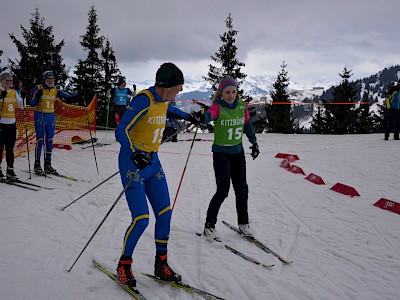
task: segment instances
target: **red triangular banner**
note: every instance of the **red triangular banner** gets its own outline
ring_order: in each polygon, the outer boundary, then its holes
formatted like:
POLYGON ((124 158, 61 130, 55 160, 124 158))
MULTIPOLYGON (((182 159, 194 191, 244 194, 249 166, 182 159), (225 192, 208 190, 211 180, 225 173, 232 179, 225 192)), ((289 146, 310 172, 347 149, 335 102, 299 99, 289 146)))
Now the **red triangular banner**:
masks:
POLYGON ((309 180, 309 181, 319 185, 324 185, 325 183, 321 177, 312 173, 310 173, 305 179, 309 180))
POLYGON ((288 171, 293 172, 291 173, 296 173, 300 174, 305 175, 304 170, 303 172, 302 168, 299 167, 294 165, 290 165, 292 166, 289 166, 288 171))
POLYGON ((352 197, 356 196, 360 196, 360 195, 354 188, 340 183, 337 183, 330 189, 339 193, 340 193, 351 196, 352 197))
POLYGON ((400 214, 400 203, 395 202, 388 199, 382 198, 373 205, 379 207, 385 210, 388 210, 395 213, 400 214))
POLYGON ((276 154, 275 158, 278 158, 287 159, 291 162, 298 160, 299 160, 299 157, 298 156, 294 154, 279 153, 277 154, 276 154))

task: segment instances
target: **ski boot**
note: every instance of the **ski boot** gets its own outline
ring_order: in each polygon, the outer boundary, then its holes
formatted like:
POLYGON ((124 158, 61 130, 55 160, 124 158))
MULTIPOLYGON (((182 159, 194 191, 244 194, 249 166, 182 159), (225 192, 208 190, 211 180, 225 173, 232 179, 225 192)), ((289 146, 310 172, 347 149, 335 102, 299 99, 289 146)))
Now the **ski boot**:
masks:
POLYGON ((174 272, 168 264, 167 259, 167 252, 161 252, 157 251, 155 258, 155 268, 154 275, 159 278, 166 281, 179 282, 181 281, 181 275, 178 274, 174 272))
POLYGON ((51 166, 51 161, 49 160, 45 160, 44 163, 44 170, 46 174, 51 174, 55 175, 59 173, 51 166))
POLYGON ((34 170, 35 174, 41 175, 45 174, 44 173, 41 167, 40 162, 39 160, 36 160, 34 164, 34 170))
POLYGON ((14 168, 12 168, 8 167, 6 172, 6 176, 8 180, 14 181, 18 179, 18 178, 14 171, 14 168))
POLYGON ((207 222, 206 221, 205 227, 203 232, 204 234, 207 238, 208 239, 212 241, 214 240, 216 241, 220 241, 220 237, 218 233, 215 228, 215 224, 207 222))
POLYGON ((132 262, 132 258, 127 256, 122 255, 119 261, 117 269, 117 272, 119 280, 122 284, 126 285, 130 288, 134 289, 136 286, 136 280, 134 276, 131 268, 132 262))
POLYGON ((250 224, 239 224, 239 230, 241 234, 242 235, 246 237, 253 237, 253 234, 251 229, 249 225, 250 224))

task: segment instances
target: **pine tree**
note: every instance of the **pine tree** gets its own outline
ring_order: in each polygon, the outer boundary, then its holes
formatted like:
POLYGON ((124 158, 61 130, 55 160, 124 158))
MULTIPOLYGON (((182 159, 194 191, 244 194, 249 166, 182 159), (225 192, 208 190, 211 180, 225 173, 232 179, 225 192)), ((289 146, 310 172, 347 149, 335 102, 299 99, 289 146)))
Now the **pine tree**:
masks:
POLYGON ((18 40, 13 34, 9 34, 12 41, 16 46, 20 56, 20 60, 9 60, 9 62, 11 69, 17 78, 23 81, 23 82, 28 91, 35 85, 42 82, 42 73, 47 70, 52 70, 56 77, 56 84, 63 87, 68 76, 66 68, 61 55, 61 51, 64 46, 64 40, 57 44, 56 45, 52 26, 45 27, 44 22, 44 18, 41 18, 37 7, 30 20, 30 29, 28 30, 21 25, 22 35, 25 41, 25 43, 18 40))
MULTIPOLYGON (((99 95, 98 104, 98 112, 97 121, 99 125, 105 126, 107 122, 107 109, 109 109, 106 97, 107 90, 113 87, 116 83, 121 75, 116 59, 115 53, 108 39, 106 39, 105 45, 102 49, 101 56, 103 60, 104 80, 101 84, 101 91, 99 95)), ((113 122, 115 118, 111 118, 109 121, 113 122)), ((115 124, 110 124, 111 127, 115 125, 115 124)))
POLYGON ((318 106, 316 114, 314 115, 311 123, 311 127, 315 134, 323 134, 328 132, 328 124, 327 124, 325 116, 323 107, 322 106, 318 106))
POLYGON ((372 133, 373 131, 373 119, 372 114, 370 111, 370 107, 372 103, 370 97, 371 99, 370 93, 367 89, 363 94, 362 101, 359 106, 360 107, 355 110, 357 116, 356 123, 356 133, 366 134, 368 133, 372 133))
POLYGON ((239 32, 233 29, 233 20, 230 13, 228 17, 225 21, 228 30, 222 35, 220 37, 222 44, 218 52, 215 53, 215 56, 211 56, 211 59, 218 64, 220 64, 220 67, 214 66, 210 63, 209 68, 208 76, 203 78, 212 84, 212 88, 213 92, 217 91, 219 82, 223 77, 225 75, 230 75, 234 77, 238 84, 238 90, 241 95, 244 101, 250 101, 252 97, 243 95, 243 91, 240 89, 240 85, 246 77, 247 75, 241 72, 241 67, 245 67, 245 64, 237 59, 237 50, 235 37, 237 34, 239 32))
POLYGON ((93 98, 94 94, 105 89, 100 87, 104 84, 103 66, 103 62, 101 59, 101 53, 103 46, 104 36, 99 36, 100 29, 97 24, 97 13, 93 5, 90 8, 88 15, 88 25, 86 28, 86 33, 80 38, 82 39, 80 43, 85 51, 87 52, 87 57, 84 61, 79 59, 74 72, 75 76, 72 79, 73 84, 82 88, 84 92, 84 97, 74 104, 84 105, 84 101, 88 102, 93 98))
POLYGON ((272 106, 268 109, 269 113, 268 118, 271 132, 280 133, 293 133, 299 129, 295 128, 294 121, 291 111, 291 104, 287 90, 289 83, 289 79, 288 74, 285 68, 287 66, 284 61, 281 66, 281 69, 273 86, 274 89, 270 91, 271 96, 272 100, 272 106))
POLYGON ((326 120, 327 124, 331 124, 328 133, 341 134, 352 133, 356 133, 356 127, 355 123, 357 118, 357 115, 355 111, 355 106, 357 99, 357 91, 355 87, 355 83, 348 80, 352 75, 350 70, 345 67, 342 74, 338 75, 343 79, 339 85, 333 88, 333 101, 329 103, 324 101, 326 120))

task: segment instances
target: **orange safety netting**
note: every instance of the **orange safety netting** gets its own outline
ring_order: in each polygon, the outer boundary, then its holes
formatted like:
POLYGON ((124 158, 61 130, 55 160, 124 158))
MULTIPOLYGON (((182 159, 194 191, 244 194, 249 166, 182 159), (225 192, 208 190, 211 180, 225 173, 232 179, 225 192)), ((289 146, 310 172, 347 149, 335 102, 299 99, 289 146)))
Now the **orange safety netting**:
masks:
MULTIPOLYGON (((89 127, 93 135, 96 129, 96 116, 98 95, 95 95, 87 108, 80 106, 66 104, 58 99, 55 103, 55 112, 56 125, 55 134, 53 140, 53 144, 61 144, 66 145, 83 141, 90 138, 89 127)), ((27 105, 25 110, 17 108, 16 113, 17 135, 17 140, 14 149, 15 156, 21 155, 27 152, 27 147, 29 151, 35 149, 36 137, 34 125, 34 108, 27 105)))

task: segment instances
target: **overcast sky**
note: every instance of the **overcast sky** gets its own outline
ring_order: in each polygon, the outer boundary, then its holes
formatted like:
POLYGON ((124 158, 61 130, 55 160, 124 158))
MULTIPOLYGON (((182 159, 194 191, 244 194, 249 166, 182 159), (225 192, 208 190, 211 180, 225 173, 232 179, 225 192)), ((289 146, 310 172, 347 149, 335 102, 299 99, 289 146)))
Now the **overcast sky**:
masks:
POLYGON ((65 40, 65 46, 61 52, 66 65, 72 69, 79 59, 85 59, 86 55, 79 43, 81 35, 85 34, 88 23, 88 13, 93 3, 97 14, 100 34, 108 38, 116 54, 120 70, 131 81, 141 81, 154 78, 156 70, 162 62, 169 61, 176 63, 187 76, 206 76, 210 64, 217 65, 209 58, 216 53, 221 45, 220 35, 227 31, 225 21, 230 12, 233 19, 233 28, 239 32, 236 36, 237 58, 246 64, 242 71, 248 75, 277 75, 284 60, 287 65, 288 76, 295 82, 311 83, 320 79, 340 81, 339 73, 346 67, 353 71, 353 80, 374 74, 386 67, 400 64, 400 4, 399 0, 279 0, 218 1, 166 0, 118 0, 112 1, 60 0, 1 0, 0 34, 1 66, 5 66, 8 58, 19 59, 19 55, 8 34, 12 33, 23 42, 20 25, 30 30, 29 20, 37 7, 46 27, 52 25, 56 43, 65 40))

